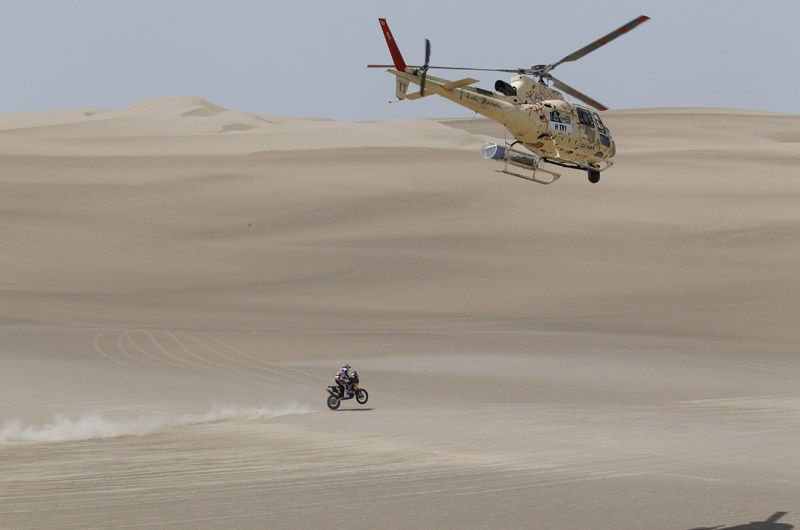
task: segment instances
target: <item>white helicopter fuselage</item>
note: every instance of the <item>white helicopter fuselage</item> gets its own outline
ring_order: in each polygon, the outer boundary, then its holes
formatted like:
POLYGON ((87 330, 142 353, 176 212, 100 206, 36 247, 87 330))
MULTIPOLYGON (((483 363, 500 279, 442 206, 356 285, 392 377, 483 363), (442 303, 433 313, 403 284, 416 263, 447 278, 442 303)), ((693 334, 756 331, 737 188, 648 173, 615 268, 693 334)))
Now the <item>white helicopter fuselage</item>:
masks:
MULTIPOLYGON (((580 167, 604 169, 609 166, 616 149, 613 139, 597 113, 588 108, 566 102, 561 93, 524 75, 514 76, 506 86, 508 95, 468 86, 478 81, 470 78, 453 81, 428 74, 426 78, 425 97, 436 94, 503 125, 516 140, 532 152, 550 162, 575 165, 580 167)), ((400 99, 419 99, 420 93, 406 94, 409 84, 420 85, 420 73, 408 67, 405 72, 394 69, 386 70, 397 77, 396 95, 400 99)))

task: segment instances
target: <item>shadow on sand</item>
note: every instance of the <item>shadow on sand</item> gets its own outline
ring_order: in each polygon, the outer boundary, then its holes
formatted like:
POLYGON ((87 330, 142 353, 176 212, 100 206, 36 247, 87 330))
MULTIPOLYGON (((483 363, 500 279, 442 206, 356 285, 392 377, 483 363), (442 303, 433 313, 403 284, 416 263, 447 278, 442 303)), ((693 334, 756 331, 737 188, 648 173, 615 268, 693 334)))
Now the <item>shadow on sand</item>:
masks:
POLYGON ((777 522, 788 512, 776 512, 764 521, 757 521, 734 526, 727 526, 721 525, 710 527, 700 527, 689 529, 692 530, 790 530, 794 529, 794 525, 785 523, 777 522))
POLYGON ((368 408, 361 408, 343 409, 339 409, 334 412, 357 412, 372 411, 376 409, 370 407, 368 408))

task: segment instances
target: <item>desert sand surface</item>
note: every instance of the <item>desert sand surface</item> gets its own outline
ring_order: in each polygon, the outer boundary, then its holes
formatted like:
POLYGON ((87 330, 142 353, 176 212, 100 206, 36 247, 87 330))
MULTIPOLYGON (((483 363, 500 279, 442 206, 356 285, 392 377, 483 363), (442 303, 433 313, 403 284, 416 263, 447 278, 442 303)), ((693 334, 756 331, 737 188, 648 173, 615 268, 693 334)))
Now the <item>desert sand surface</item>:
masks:
POLYGON ((117 110, 92 109, 0 115, 0 211, 3 248, 0 264, 0 527, 17 529, 172 528, 319 528, 352 524, 360 528, 694 529, 787 530, 800 520, 800 116, 717 109, 642 109, 604 114, 620 149, 614 166, 593 186, 582 173, 567 171, 558 183, 545 187, 497 173, 498 166, 478 156, 486 139, 504 137, 501 127, 479 119, 359 123, 267 116, 226 109, 199 98, 177 97, 145 101, 117 110), (356 367, 371 398, 364 407, 348 401, 335 413, 325 407, 325 387, 344 360, 356 367))

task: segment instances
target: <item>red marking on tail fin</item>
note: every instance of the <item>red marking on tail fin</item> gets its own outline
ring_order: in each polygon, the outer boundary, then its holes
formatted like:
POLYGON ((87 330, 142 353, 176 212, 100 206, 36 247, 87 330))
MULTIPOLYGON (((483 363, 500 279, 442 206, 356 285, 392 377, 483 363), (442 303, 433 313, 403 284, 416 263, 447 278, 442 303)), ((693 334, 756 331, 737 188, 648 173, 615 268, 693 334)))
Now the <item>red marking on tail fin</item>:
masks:
POLYGON ((388 46, 394 63, 397 70, 401 71, 405 71, 406 67, 406 64, 402 56, 390 30, 386 19, 380 18, 378 19, 382 29, 388 46))

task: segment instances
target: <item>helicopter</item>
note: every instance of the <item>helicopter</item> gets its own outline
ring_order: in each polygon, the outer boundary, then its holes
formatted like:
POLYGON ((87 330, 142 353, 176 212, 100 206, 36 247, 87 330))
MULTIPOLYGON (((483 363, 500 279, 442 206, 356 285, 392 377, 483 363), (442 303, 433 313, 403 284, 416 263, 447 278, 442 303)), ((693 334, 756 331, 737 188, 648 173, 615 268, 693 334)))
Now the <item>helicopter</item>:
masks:
POLYGON ((541 167, 542 163, 586 171, 590 183, 599 183, 601 173, 613 165, 612 159, 616 153, 616 145, 609 130, 594 109, 604 111, 607 107, 553 76, 551 72, 562 63, 576 61, 647 21, 650 17, 641 15, 597 40, 555 62, 523 68, 479 68, 430 65, 431 45, 429 39, 425 39, 425 56, 423 65, 407 65, 385 18, 378 19, 394 64, 369 64, 367 68, 388 68, 387 72, 396 77, 396 97, 400 100, 415 100, 435 94, 454 102, 503 125, 515 139, 510 145, 488 144, 482 148, 483 158, 505 162, 501 172, 542 184, 551 184, 560 178, 561 174, 541 167), (454 80, 446 79, 427 74, 430 69, 501 72, 517 74, 508 81, 497 80, 492 91, 472 86, 480 81, 470 77, 454 80), (570 103, 565 100, 564 92, 589 106, 570 103), (419 92, 407 93, 410 84, 419 85, 419 92), (518 149, 517 145, 524 146, 529 152, 518 149))

